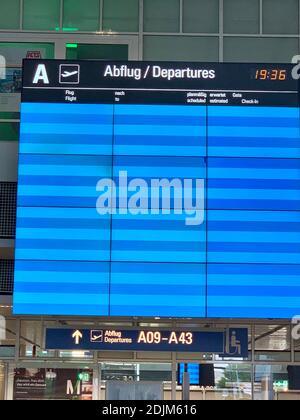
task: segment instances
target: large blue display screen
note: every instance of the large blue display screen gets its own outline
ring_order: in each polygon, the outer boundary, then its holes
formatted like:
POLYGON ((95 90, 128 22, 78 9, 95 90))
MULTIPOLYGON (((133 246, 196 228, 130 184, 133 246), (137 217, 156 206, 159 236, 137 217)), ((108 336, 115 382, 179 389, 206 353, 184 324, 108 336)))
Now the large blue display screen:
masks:
POLYGON ((153 63, 114 64, 102 62, 71 62, 70 67, 80 68, 80 79, 64 84, 62 77, 73 77, 74 72, 61 72, 65 62, 25 60, 21 115, 14 304, 14 314, 189 317, 288 318, 298 314, 300 306, 300 129, 297 82, 291 79, 289 66, 269 66, 269 70, 247 65, 163 64, 168 70, 173 70, 179 77, 156 76, 158 71, 153 63), (187 69, 195 69, 197 77, 190 78, 187 69), (136 78, 121 68, 131 67, 136 78), (108 71, 119 67, 120 73, 108 71))

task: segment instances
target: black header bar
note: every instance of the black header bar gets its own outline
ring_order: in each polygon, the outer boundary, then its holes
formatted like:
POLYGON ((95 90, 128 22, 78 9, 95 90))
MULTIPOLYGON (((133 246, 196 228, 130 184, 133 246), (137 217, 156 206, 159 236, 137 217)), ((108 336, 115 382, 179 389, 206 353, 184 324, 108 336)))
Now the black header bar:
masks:
POLYGON ((23 61, 23 81, 22 102, 59 102, 82 103, 149 103, 203 105, 287 106, 298 106, 298 81, 292 78, 292 64, 257 64, 156 62, 148 62, 134 61, 124 62, 116 61, 112 62, 91 60, 77 61, 55 60, 27 60, 23 61))

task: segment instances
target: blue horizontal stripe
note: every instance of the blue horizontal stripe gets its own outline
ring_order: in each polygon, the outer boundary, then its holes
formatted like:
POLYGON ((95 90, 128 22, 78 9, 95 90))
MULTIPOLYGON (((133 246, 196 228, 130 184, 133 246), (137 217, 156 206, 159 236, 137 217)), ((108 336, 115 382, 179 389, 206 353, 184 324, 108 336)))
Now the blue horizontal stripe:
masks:
MULTIPOLYGON (((77 272, 59 271, 57 268, 53 267, 53 261, 49 262, 49 269, 44 263, 43 271, 33 270, 37 267, 33 267, 28 271, 26 271, 27 266, 23 269, 24 263, 28 261, 19 261, 18 267, 21 266, 20 270, 15 271, 15 285, 23 284, 25 288, 27 283, 34 284, 52 284, 61 291, 60 286, 61 283, 67 285, 72 288, 72 284, 80 285, 84 287, 87 292, 89 289, 89 285, 94 285, 93 287, 97 285, 109 285, 109 262, 105 269, 105 266, 93 271, 88 271, 89 267, 84 270, 84 267, 80 266, 82 272, 77 272)), ((76 266, 76 262, 65 262, 76 266)), ((35 266, 42 261, 35 261, 35 266)), ((59 265, 59 261, 55 263, 59 265)), ((94 264, 89 262, 88 264, 94 264)))
MULTIPOLYGON (((109 249, 110 244, 109 240, 82 240, 78 241, 74 240, 64 240, 60 239, 59 241, 55 239, 23 239, 17 238, 17 242, 16 245, 18 249, 31 249, 36 248, 41 250, 46 249, 51 250, 49 249, 76 250, 80 250, 82 249, 86 251, 89 250, 104 250, 109 249)), ((107 231, 107 238, 109 239, 110 235, 110 231, 107 231)))
MULTIPOLYGON (((152 271, 146 272, 147 271, 126 272, 125 268, 123 272, 119 273, 112 271, 111 276, 111 285, 115 284, 118 285, 134 285, 135 289, 146 285, 150 288, 150 287, 155 291, 157 285, 172 285, 181 290, 194 286, 199 289, 200 286, 205 284, 206 277, 205 276, 205 265, 198 264, 203 270, 199 269, 197 274, 190 274, 187 268, 186 273, 181 272, 180 274, 176 273, 166 273, 163 266, 167 264, 160 264, 161 268, 160 270, 157 269, 154 277, 152 271), (141 275, 144 282, 141 285, 141 275)), ((179 264, 175 263, 180 272, 180 265, 184 266, 189 264, 179 264)), ((149 265, 159 265, 159 263, 149 263, 149 265)), ((131 264, 123 262, 119 264, 131 264)), ((135 265, 139 265, 143 263, 135 263, 135 265)), ((118 264, 119 263, 114 263, 111 265, 118 264)))
MULTIPOLYGON (((51 229, 90 229, 109 229, 110 223, 110 215, 104 216, 98 216, 98 220, 84 220, 85 212, 87 209, 83 209, 83 219, 73 219, 69 220, 65 218, 61 219, 50 219, 18 218, 17 225, 18 228, 51 229)), ((200 232, 205 230, 205 224, 195 225, 186 225, 184 220, 175 220, 170 214, 169 219, 166 215, 164 220, 155 220, 159 217, 155 215, 153 220, 148 219, 132 220, 128 216, 123 219, 117 220, 115 214, 113 217, 113 229, 120 230, 136 229, 151 230, 155 229, 163 231, 196 231, 200 232)), ((62 208, 67 214, 66 209, 62 208)), ((219 230, 218 226, 215 227, 219 230)))
MULTIPOLYGON (((19 175, 19 184, 25 187, 29 185, 33 186, 37 185, 42 186, 40 185, 65 186, 87 186, 96 188, 96 186, 99 180, 100 172, 98 177, 80 176, 47 176, 19 175)), ((105 177, 109 177, 112 175, 108 173, 101 176, 105 177)))
POLYGON ((206 116, 206 106, 198 106, 188 107, 185 105, 163 105, 165 106, 157 105, 138 105, 116 104, 114 108, 115 112, 115 117, 118 118, 118 116, 125 115, 130 116, 128 115, 141 116, 151 115, 176 116, 180 117, 187 116, 206 116))
POLYGON ((295 306, 294 308, 272 307, 274 308, 257 307, 253 308, 249 306, 248 302, 241 301, 241 307, 218 307, 214 305, 209 305, 208 310, 207 316, 214 318, 228 318, 228 314, 230 313, 230 317, 237 318, 250 318, 248 319, 259 318, 263 319, 265 318, 286 319, 290 319, 296 315, 299 311, 299 307, 295 306))
MULTIPOLYGON (((100 166, 111 166, 112 159, 111 156, 68 156, 36 155, 29 155, 19 154, 19 165, 37 165, 41 167, 45 165, 49 165, 56 166, 54 165, 70 166, 86 167, 93 166, 97 167, 100 166)), ((84 167, 84 172, 86 169, 84 167)))
MULTIPOLYGON (((108 281, 103 284, 97 283, 99 284, 85 282, 72 284, 70 283, 64 283, 64 279, 62 276, 59 286, 55 283, 48 283, 44 282, 40 283, 34 282, 32 283, 29 281, 25 283, 19 282, 15 285, 14 289, 14 293, 25 294, 32 294, 33 296, 36 294, 44 295, 51 294, 59 292, 59 294, 66 294, 65 300, 69 299, 69 295, 78 294, 93 294, 104 295, 109 293, 109 286, 108 281)), ((98 296, 99 302, 101 298, 98 296)))
MULTIPOLYGON (((203 128, 199 126, 186 126, 164 125, 149 125, 145 126, 141 125, 114 125, 114 131, 115 135, 159 135, 186 136, 193 136, 191 137, 199 136, 203 136, 203 128)), ((84 133, 89 133, 87 126, 78 131, 84 133)), ((102 132, 99 127, 97 132, 105 134, 109 133, 102 128, 102 132)), ((61 133, 62 127, 56 130, 61 133)), ((39 127, 35 127, 36 133, 39 127)), ((34 130, 32 126, 30 129, 34 130)))
POLYGON ((242 179, 207 179, 208 188, 217 189, 215 188, 224 189, 233 189, 233 188, 246 190, 253 189, 259 189, 263 190, 268 189, 273 190, 277 190, 281 189, 286 190, 300 190, 300 172, 299 175, 299 179, 292 180, 278 179, 271 180, 261 179, 252 180, 242 179))
POLYGON ((96 225, 94 229, 80 229, 79 227, 76 229, 63 229, 65 228, 58 229, 50 228, 52 229, 30 228, 17 228, 17 239, 36 239, 45 240, 52 239, 59 240, 59 242, 63 240, 75 240, 82 241, 86 240, 102 241, 110 239, 110 224, 107 227, 103 229, 99 229, 96 225))
POLYGON ((209 147, 208 156, 231 157, 243 157, 266 158, 300 158, 300 148, 289 148, 281 147, 283 148, 255 147, 228 147, 225 145, 221 147, 209 147))
POLYGON ((279 210, 290 211, 295 210, 300 211, 300 201, 296 199, 294 201, 290 200, 262 200, 264 199, 256 200, 238 200, 230 199, 226 200, 218 199, 208 199, 208 209, 221 209, 250 210, 279 210))
POLYGON ((269 252, 264 251, 260 252, 236 252, 215 252, 209 251, 207 255, 207 263, 235 263, 272 264, 299 264, 299 253, 295 253, 269 252))
POLYGON ((158 221, 163 220, 166 222, 174 220, 175 221, 182 221, 184 222, 186 218, 186 214, 175 214, 171 212, 171 214, 143 214, 137 215, 129 213, 125 216, 120 214, 114 215, 113 218, 119 220, 125 219, 129 219, 143 221, 149 220, 150 221, 158 221))
MULTIPOLYGON (((45 219, 23 218, 17 218, 17 229, 25 228, 29 229, 31 228, 38 229, 42 228, 49 229, 71 229, 71 230, 80 228, 92 230, 97 229, 109 229, 110 221, 104 216, 99 216, 99 220, 97 221, 90 219, 91 220, 77 219, 73 219, 69 220, 65 219, 45 219)), ((63 209, 67 214, 66 209, 63 209)), ((83 211, 83 217, 85 214, 83 211)))
POLYGON ((54 272, 54 273, 59 272, 73 273, 104 273, 108 271, 109 267, 109 263, 97 262, 71 261, 38 261, 34 260, 28 261, 23 261, 15 260, 15 267, 16 271, 23 271, 33 272, 37 271, 54 272))
MULTIPOLYGON (((281 169, 279 159, 278 162, 278 169, 259 169, 255 168, 247 169, 243 168, 240 163, 240 168, 230 168, 232 167, 224 168, 216 168, 208 167, 208 179, 234 179, 234 178, 241 179, 252 179, 257 180, 268 179, 277 181, 278 177, 284 180, 284 179, 291 180, 299 179, 299 169, 281 169)), ((256 160, 259 161, 259 159, 256 160)), ((278 159, 272 159, 277 160, 278 159)))
MULTIPOLYGON (((96 208, 92 209, 86 208, 67 208, 67 209, 55 207, 18 207, 18 219, 23 219, 31 223, 35 219, 37 224, 41 223, 42 228, 48 221, 51 223, 58 223, 58 225, 63 218, 63 223, 71 223, 76 222, 75 227, 83 227, 85 222, 93 223, 85 226, 103 226, 103 222, 108 223, 112 215, 99 215, 96 210, 96 208)), ((149 223, 154 223, 153 227, 157 226, 163 228, 163 223, 178 223, 174 225, 175 229, 185 222, 187 216, 184 212, 181 214, 175 214, 172 212, 169 214, 162 214, 161 210, 158 214, 132 214, 129 207, 126 214, 117 214, 113 215, 113 219, 117 224, 117 226, 121 226, 124 221, 128 222, 145 223, 142 227, 146 228, 149 223), (119 220, 122 224, 118 224, 119 220)), ((219 219, 219 217, 231 220, 226 213, 212 212, 212 218, 219 219)), ((242 219, 240 213, 237 213, 236 217, 242 219)), ((251 212, 247 212, 248 216, 245 220, 249 219, 251 212)), ((284 218, 274 219, 284 221, 284 218)), ((74 227, 73 223, 70 227, 74 227)), ((188 230, 191 227, 187 226, 188 230)), ((192 226, 195 228, 198 226, 192 226)))
MULTIPOLYGON (((141 167, 141 168, 148 167, 166 167, 177 168, 192 167, 196 168, 205 166, 205 159, 197 157, 180 157, 148 156, 144 156, 142 163, 140 157, 132 156, 125 156, 127 157, 119 156, 114 156, 114 165, 122 167, 126 166, 141 167)), ((300 169, 300 162, 299 167, 300 169)))
POLYGON ((277 170, 289 169, 287 170, 295 169, 300 170, 300 159, 266 159, 244 158, 219 158, 208 158, 208 168, 238 168, 243 169, 247 168, 262 169, 273 169, 277 170))
MULTIPOLYGON (((67 304, 68 302, 72 304, 85 305, 92 305, 101 304, 101 297, 99 294, 85 293, 69 293, 67 297, 62 293, 58 290, 56 290, 56 293, 21 293, 17 292, 14 296, 14 304, 25 304, 29 302, 32 304, 61 304, 67 304)), ((105 292, 102 297, 106 300, 107 298, 107 294, 105 292)))
POLYGON ((234 221, 232 222, 240 221, 251 222, 249 221, 266 222, 275 222, 282 223, 286 222, 291 223, 300 223, 300 214, 293 212, 268 211, 264 212, 260 211, 250 211, 226 210, 222 211, 219 210, 215 211, 209 211, 209 221, 234 221))
POLYGON ((172 218, 168 219, 166 216, 165 220, 156 220, 155 215, 153 220, 148 219, 142 220, 132 220, 128 217, 120 220, 116 219, 116 216, 113 216, 112 222, 113 230, 126 230, 143 229, 144 231, 149 230, 159 230, 163 233, 165 231, 184 231, 188 232, 191 231, 204 232, 205 228, 205 224, 204 223, 197 225, 186 225, 184 220, 177 221, 172 218))
MULTIPOLYGON (((220 237, 220 241, 218 243, 214 242, 208 242, 208 252, 233 252, 235 251, 241 253, 243 252, 264 253, 272 252, 277 253, 284 253, 299 254, 300 259, 300 246, 296 246, 292 243, 285 243, 279 241, 285 239, 283 235, 283 237, 277 239, 277 243, 260 242, 254 243, 246 242, 232 243, 222 242, 222 237, 220 237)), ((241 236, 241 241, 243 241, 243 236, 241 236)))
POLYGON ((83 135, 87 134, 110 135, 112 132, 112 127, 109 125, 101 125, 79 124, 67 124, 39 123, 21 123, 20 131, 22 136, 23 133, 31 134, 30 133, 43 135, 44 133, 49 134, 51 133, 55 135, 56 134, 83 134, 83 135))
MULTIPOLYGON (((299 139, 295 138, 284 137, 280 138, 256 137, 249 137, 245 136, 237 137, 227 137, 219 136, 215 137, 208 135, 208 148, 221 147, 226 148, 230 147, 234 148, 235 147, 244 148, 254 147, 258 150, 266 148, 292 148, 299 149, 299 139)), ((300 125, 300 122, 297 123, 300 125)))
POLYGON ((208 229, 208 241, 213 242, 234 242, 243 243, 241 242, 256 243, 259 247, 263 242, 268 243, 275 243, 281 241, 288 243, 292 243, 300 245, 300 232, 278 233, 280 232, 266 232, 263 230, 260 232, 247 232, 241 231, 237 232, 229 231, 222 231, 210 232, 208 229))
POLYGON ((267 301, 271 297, 289 297, 300 296, 300 281, 298 287, 291 287, 283 285, 281 286, 245 286, 241 285, 229 286, 208 286, 208 295, 211 297, 215 296, 218 297, 224 297, 245 296, 250 296, 265 297, 267 301))
POLYGON ((81 114, 74 114, 70 112, 60 113, 39 113, 38 111, 35 113, 30 113, 26 112, 22 113, 22 123, 36 123, 36 122, 46 124, 80 124, 103 125, 111 125, 111 133, 113 130, 113 114, 97 113, 91 108, 91 113, 81 114))
POLYGON ((199 302, 198 307, 191 307, 187 302, 185 306, 179 306, 177 303, 172 306, 158 305, 155 304, 151 305, 147 305, 144 302, 144 306, 139 306, 133 305, 127 306, 121 305, 111 304, 110 315, 113 316, 146 316, 153 317, 157 316, 166 317, 205 317, 205 303, 203 298, 203 303, 199 302))
POLYGON ((165 156, 184 157, 201 156, 205 156, 206 152, 206 148, 203 146, 171 146, 149 146, 127 145, 120 145, 116 144, 114 147, 114 151, 115 155, 131 156, 132 155, 145 157, 146 156, 156 156, 160 157, 165 156))
POLYGON ((206 132, 206 116, 192 115, 180 115, 180 119, 177 115, 163 115, 159 114, 155 115, 121 115, 116 112, 114 122, 115 126, 122 125, 143 125, 147 126, 156 125, 161 125, 162 127, 167 125, 172 126, 198 126, 202 128, 203 132, 206 132))
MULTIPOLYGON (((288 277, 289 276, 300 276, 300 264, 299 266, 281 265, 264 265, 242 264, 208 264, 208 275, 217 274, 228 274, 233 276, 242 274, 246 272, 247 273, 252 276, 261 275, 280 275, 288 277)), ((299 278, 299 285, 300 283, 300 277, 299 278)))
POLYGON ((89 207, 94 209, 96 201, 95 197, 61 197, 55 196, 51 197, 45 196, 24 196, 18 195, 18 205, 21 206, 29 206, 29 207, 33 206, 42 207, 70 207, 70 208, 82 206, 84 208, 89 207))
POLYGON ((82 229, 87 229, 91 230, 96 229, 106 229, 108 226, 108 222, 105 216, 100 216, 104 218, 101 220, 99 215, 99 222, 96 223, 94 220, 74 219, 70 220, 62 219, 63 220, 53 219, 37 219, 31 218, 33 219, 28 218, 24 219, 20 218, 17 221, 17 228, 19 229, 23 228, 30 229, 39 229, 43 228, 48 229, 78 229, 79 227, 82 229))
POLYGON ((160 284, 162 285, 156 284, 154 288, 152 284, 133 284, 135 285, 127 284, 119 284, 112 282, 110 291, 111 295, 127 295, 129 294, 133 296, 145 295, 149 295, 149 298, 154 296, 154 300, 158 296, 167 295, 170 299, 170 297, 183 296, 191 296, 196 297, 197 295, 202 298, 205 294, 206 289, 204 283, 197 285, 193 286, 189 285, 184 285, 184 280, 180 287, 177 283, 176 285, 166 284, 168 285, 160 284))
POLYGON ((97 197, 98 193, 96 190, 96 185, 94 186, 87 187, 63 185, 62 186, 58 184, 59 185, 31 185, 29 189, 26 185, 18 185, 18 194, 21 196, 48 196, 51 200, 51 197, 59 197, 59 196, 67 198, 68 197, 97 197))
MULTIPOLYGON (((84 208, 90 207, 95 209, 98 197, 96 194, 90 197, 86 196, 69 194, 69 196, 65 196, 61 191, 59 196, 38 195, 30 196, 19 195, 18 200, 19 206, 54 207, 78 207, 82 206, 84 208)), ((160 202, 151 206, 150 205, 150 200, 144 204, 139 204, 129 207, 129 211, 131 209, 137 210, 137 207, 150 213, 150 209, 162 211, 163 209, 172 213, 175 208, 178 212, 183 210, 181 202, 177 206, 177 203, 174 204, 172 196, 171 197, 171 203, 166 205, 168 207, 164 207, 160 202)), ((200 217, 202 214, 203 203, 200 199, 200 203, 195 209, 187 207, 183 213, 186 213, 185 218, 195 218, 196 214, 196 209, 200 217)), ((102 205, 101 199, 100 202, 97 206, 98 209, 104 209, 104 215, 110 214, 110 210, 106 202, 102 205)), ((194 198, 196 198, 193 194, 193 202, 191 205, 195 206, 194 198)))
POLYGON ((279 127, 299 128, 299 115, 294 117, 284 118, 270 117, 264 116, 253 118, 252 116, 248 117, 243 117, 234 115, 236 116, 219 116, 215 117, 211 116, 208 117, 208 123, 209 131, 213 126, 218 127, 218 126, 231 127, 241 127, 241 133, 243 132, 243 128, 252 127, 260 127, 273 129, 279 127))
POLYGON ((16 249, 15 258, 21 260, 38 260, 71 261, 96 261, 100 262, 101 261, 105 262, 110 260, 110 254, 109 250, 96 250, 94 251, 89 249, 87 250, 79 249, 81 250, 47 249, 20 249, 17 244, 16 249))
POLYGON ((27 154, 33 154, 72 155, 108 155, 112 153, 112 147, 110 144, 96 145, 87 145, 55 144, 42 144, 44 143, 36 144, 28 144, 20 143, 20 153, 27 154))
MULTIPOLYGON (((19 176, 35 176, 37 180, 40 176, 73 176, 77 177, 79 173, 82 178, 87 177, 97 177, 98 179, 101 177, 111 177, 112 171, 111 164, 111 160, 109 163, 103 162, 103 164, 95 165, 86 166, 74 165, 69 165, 63 166, 63 164, 57 165, 46 164, 38 165, 30 165, 32 164, 25 165, 21 164, 19 167, 19 176), (84 168, 84 171, 81 169, 84 168)), ((69 157, 67 154, 65 157, 69 157)), ((74 157, 75 155, 71 156, 74 157)))
MULTIPOLYGON (((193 307, 198 307, 200 306, 199 302, 204 301, 205 295, 202 296, 198 294, 195 296, 186 295, 186 297, 183 293, 180 295, 176 295, 171 296, 167 300, 165 295, 160 295, 152 296, 151 305, 155 306, 156 305, 160 306, 164 305, 165 307, 172 306, 176 304, 180 307, 187 304, 193 307)), ((111 294, 111 306, 117 305, 132 306, 148 306, 149 301, 149 297, 147 293, 143 295, 141 293, 138 298, 135 296, 128 294, 118 295, 120 294, 111 294)))
POLYGON ((187 243, 179 240, 179 238, 175 241, 167 235, 166 234, 165 238, 162 237, 160 242, 155 242, 139 241, 133 242, 135 241, 118 240, 116 235, 112 242, 112 247, 113 251, 130 250, 145 251, 157 251, 161 250, 162 252, 167 251, 176 251, 189 252, 187 251, 196 252, 205 252, 206 247, 204 243, 199 241, 187 243))
POLYGON ((120 163, 114 165, 114 178, 117 183, 119 180, 119 171, 127 171, 127 177, 128 182, 137 177, 143 179, 147 184, 150 187, 153 180, 161 180, 162 178, 166 178, 170 181, 174 179, 181 179, 183 184, 184 179, 189 179, 193 178, 198 179, 204 179, 206 176, 206 168, 202 165, 198 167, 185 167, 177 168, 158 166, 154 168, 145 166, 146 167, 137 166, 135 167, 126 165, 126 161, 124 164, 120 163))
POLYGON ((63 196, 80 197, 78 196, 87 197, 98 196, 102 191, 97 192, 96 190, 97 182, 89 184, 85 186, 85 184, 79 186, 75 184, 76 185, 69 185, 69 183, 64 184, 60 186, 60 183, 53 183, 53 185, 49 185, 42 182, 39 184, 37 177, 35 184, 25 184, 20 183, 18 187, 18 194, 24 196, 28 195, 43 196, 48 195, 49 197, 54 196, 63 196))
POLYGON ((80 114, 78 115, 87 114, 95 114, 104 115, 102 114, 113 115, 114 105, 108 104, 87 104, 53 103, 29 103, 23 102, 21 105, 21 113, 46 114, 52 113, 55 114, 80 114))
MULTIPOLYGON (((274 307, 281 308, 295 308, 300 307, 300 297, 282 297, 278 296, 265 298, 265 296, 258 296, 254 295, 245 297, 241 296, 227 296, 225 301, 223 296, 215 296, 209 297, 209 306, 216 306, 223 307, 221 306, 234 307, 242 307, 241 303, 244 301, 249 307, 256 308, 270 308, 274 307)), ((297 316, 297 313, 293 314, 297 316)))
POLYGON ((79 221, 83 222, 87 221, 91 219, 92 223, 95 223, 95 220, 100 220, 104 219, 98 215, 95 209, 91 209, 87 208, 84 209, 80 208, 73 208, 65 210, 66 209, 46 207, 40 208, 32 207, 27 208, 19 207, 17 210, 18 214, 18 218, 25 218, 46 219, 44 220, 51 219, 65 219, 64 223, 68 223, 72 219, 76 219, 76 223, 80 225, 79 221))
MULTIPOLYGON (((237 199, 241 200, 246 199, 253 199, 257 200, 262 199, 267 200, 265 199, 277 200, 275 199, 286 200, 299 200, 300 205, 300 189, 296 190, 274 189, 264 189, 266 190, 258 189, 241 189, 243 188, 230 189, 229 187, 219 188, 212 188, 211 185, 208 191, 208 199, 225 199, 229 200, 233 199, 237 199)), ((299 180, 299 187, 300 185, 300 178, 299 180)))
POLYGON ((156 275, 162 275, 172 276, 177 274, 182 276, 197 275, 201 276, 205 271, 205 265, 191 264, 187 264, 167 263, 163 264, 155 263, 139 263, 133 262, 123 263, 112 262, 112 275, 114 276, 118 273, 124 274, 130 279, 133 274, 140 273, 144 275, 150 274, 148 275, 156 274, 151 278, 156 278, 156 275))
POLYGON ((70 135, 66 134, 55 134, 57 135, 49 134, 45 134, 45 132, 42 136, 39 134, 27 134, 23 133, 20 138, 21 144, 56 144, 87 145, 111 145, 112 148, 112 135, 101 135, 101 136, 93 134, 85 135, 74 134, 70 135))
MULTIPOLYGON (((129 229, 119 230, 113 228, 112 235, 112 240, 133 242, 134 241, 140 242, 139 244, 143 241, 148 241, 155 242, 159 248, 160 242, 171 241, 190 242, 205 242, 206 238, 206 233, 204 230, 200 233, 199 231, 192 232, 194 231, 165 231, 164 233, 160 230, 142 230, 138 225, 137 228, 138 230, 129 229)), ((299 241, 300 243, 300 236, 299 241)))
MULTIPOLYGON (((217 275, 208 275, 208 283, 209 287, 215 286, 218 288, 237 287, 241 286, 246 287, 250 286, 253 287, 272 287, 276 286, 280 287, 299 287, 300 284, 299 279, 299 275, 291 276, 271 274, 273 275, 260 274, 262 275, 242 274, 235 275, 229 274, 221 274, 217 275)), ((275 274, 277 265, 273 265, 275 274)), ((244 272, 247 272, 246 267, 244 272)), ((266 297, 269 295, 266 293, 266 297)), ((243 264, 246 266, 248 264, 243 264)))
POLYGON ((237 107, 235 106, 208 106, 208 117, 243 117, 266 118, 268 117, 273 118, 299 118, 299 107, 264 107, 242 106, 237 107))
POLYGON ((117 261, 126 262, 130 261, 141 262, 151 262, 155 263, 164 262, 168 263, 174 261, 178 263, 204 263, 206 260, 206 252, 191 252, 193 251, 183 252, 182 250, 167 252, 169 251, 138 251, 140 250, 128 251, 126 250, 122 251, 112 250, 111 259, 113 262, 117 261))
POLYGON ((243 127, 243 130, 241 130, 241 127, 235 126, 230 127, 224 126, 218 126, 220 127, 213 126, 209 126, 209 134, 214 137, 218 136, 227 137, 225 136, 234 137, 241 137, 244 129, 245 134, 246 132, 247 137, 260 137, 281 138, 285 136, 292 138, 299 138, 299 128, 275 127, 272 128, 268 127, 243 127))
POLYGON ((52 304, 46 304, 32 303, 29 296, 26 303, 19 303, 14 299, 13 310, 14 315, 67 315, 74 316, 78 315, 87 316, 105 316, 109 315, 108 304, 108 296, 105 303, 103 297, 99 303, 95 305, 89 304, 86 305, 82 304, 74 304, 66 302, 62 304, 56 304, 55 302, 52 304))
POLYGON ((208 231, 210 232, 217 231, 218 236, 223 238, 223 232, 234 232, 239 233, 243 235, 247 232, 263 232, 263 233, 272 232, 276 235, 281 232, 294 232, 300 235, 300 224, 296 223, 292 223, 284 222, 280 223, 270 222, 263 222, 247 221, 243 222, 233 221, 210 221, 208 215, 208 231))
POLYGON ((114 135, 114 147, 121 145, 126 145, 145 146, 145 151, 147 146, 158 146, 158 151, 160 148, 160 146, 169 146, 171 150, 170 151, 172 154, 172 148, 175 146, 180 146, 189 147, 191 146, 206 147, 206 139, 205 133, 201 136, 187 136, 183 135, 181 136, 161 135, 157 135, 153 136, 149 135, 114 135))

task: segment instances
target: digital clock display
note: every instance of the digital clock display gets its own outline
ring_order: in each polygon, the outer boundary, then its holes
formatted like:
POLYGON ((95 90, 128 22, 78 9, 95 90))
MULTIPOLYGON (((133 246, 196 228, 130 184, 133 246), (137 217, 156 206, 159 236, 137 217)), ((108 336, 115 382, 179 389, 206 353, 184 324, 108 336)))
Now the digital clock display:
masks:
POLYGON ((283 81, 287 80, 287 70, 278 68, 278 69, 277 69, 258 68, 254 70, 254 79, 257 80, 262 80, 279 81, 283 81))

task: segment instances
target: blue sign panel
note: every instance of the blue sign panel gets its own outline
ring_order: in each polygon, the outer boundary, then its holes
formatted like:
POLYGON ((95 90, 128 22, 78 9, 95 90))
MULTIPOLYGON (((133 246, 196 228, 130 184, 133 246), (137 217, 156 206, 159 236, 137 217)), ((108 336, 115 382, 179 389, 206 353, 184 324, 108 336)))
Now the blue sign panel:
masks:
POLYGON ((70 80, 62 72, 64 61, 25 61, 21 115, 14 304, 14 314, 46 315, 125 316, 220 318, 291 318, 300 311, 300 129, 298 83, 291 76, 291 65, 268 65, 268 69, 247 64, 175 63, 110 63, 102 61, 76 62, 70 80))
POLYGON ((46 328, 45 343, 45 349, 75 350, 109 350, 142 351, 196 352, 207 353, 216 353, 225 357, 244 358, 248 356, 248 329, 231 329, 219 331, 166 331, 122 330, 94 329, 74 329, 46 328))

